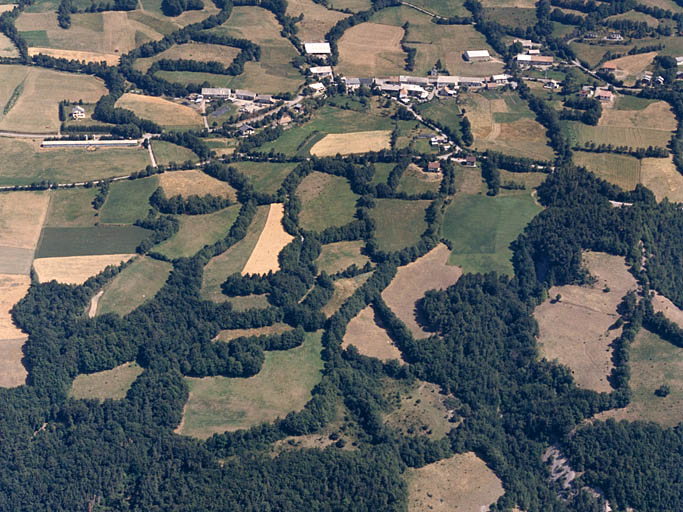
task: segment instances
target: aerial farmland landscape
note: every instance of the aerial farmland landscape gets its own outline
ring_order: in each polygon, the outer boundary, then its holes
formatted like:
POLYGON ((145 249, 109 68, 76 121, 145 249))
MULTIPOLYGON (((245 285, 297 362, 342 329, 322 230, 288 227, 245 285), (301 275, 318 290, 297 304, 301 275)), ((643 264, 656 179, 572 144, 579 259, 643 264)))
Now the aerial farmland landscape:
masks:
POLYGON ((683 512, 683 0, 0 0, 0 456, 0 511, 110 511, 683 512))

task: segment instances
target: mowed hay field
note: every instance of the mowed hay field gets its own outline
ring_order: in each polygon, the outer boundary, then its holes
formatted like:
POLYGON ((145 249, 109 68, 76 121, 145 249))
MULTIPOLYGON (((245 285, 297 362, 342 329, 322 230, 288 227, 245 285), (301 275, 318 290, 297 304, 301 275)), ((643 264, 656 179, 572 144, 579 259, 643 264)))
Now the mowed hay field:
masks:
POLYGON ((133 258, 136 254, 110 254, 108 255, 74 256, 66 257, 38 258, 33 261, 33 266, 40 282, 48 282, 54 280, 61 283, 68 284, 82 284, 88 279, 98 274, 110 265, 118 266, 120 264, 133 258))
POLYGON ((165 283, 173 266, 169 263, 143 256, 132 263, 123 270, 111 281, 104 287, 102 296, 98 300, 96 314, 116 313, 123 316, 129 313, 147 301, 152 299, 165 283))
POLYGON ((480 512, 496 502, 498 498, 504 494, 504 490, 499 479, 473 452, 466 452, 425 466, 418 469, 409 469, 406 476, 408 483, 408 512, 450 512, 456 510, 460 512, 480 512))
POLYGON ((133 67, 137 70, 146 73, 153 63, 163 59, 168 59, 172 60, 183 59, 192 60, 200 62, 208 62, 212 61, 219 62, 228 68, 240 51, 238 48, 221 45, 191 42, 183 44, 176 45, 152 57, 148 57, 137 59, 134 63, 133 67))
POLYGON ((60 124, 58 116, 58 102, 64 100, 75 101, 82 100, 87 103, 94 103, 107 92, 103 82, 91 76, 60 72, 33 67, 11 65, 2 67, 3 79, 0 87, 0 130, 4 130, 34 133, 56 132, 60 124), (3 111, 8 108, 8 112, 3 115, 3 111))
POLYGON ((244 161, 242 162, 231 162, 231 165, 248 177, 256 192, 271 194, 276 193, 281 186, 285 178, 288 176, 297 164, 291 163, 257 162, 244 161))
POLYGON ((311 0, 289 0, 287 3, 287 16, 296 17, 303 13, 305 18, 296 25, 298 29, 297 35, 302 42, 317 41, 322 41, 331 28, 340 20, 350 15, 329 9, 323 5, 315 3, 311 0))
POLYGON ((95 63, 106 62, 107 65, 112 66, 118 66, 120 59, 120 55, 116 54, 103 53, 79 50, 67 50, 50 48, 34 47, 30 47, 28 51, 29 56, 33 56, 42 54, 56 58, 63 58, 69 60, 76 60, 95 63))
POLYGON ((184 127, 193 127, 204 126, 199 112, 189 107, 158 97, 135 94, 129 93, 125 93, 116 103, 115 107, 130 109, 142 118, 151 120, 162 126, 173 127, 183 126, 184 127))
POLYGON ((674 202, 683 202, 683 177, 676 168, 671 157, 667 158, 645 158, 641 160, 640 182, 654 193, 659 202, 665 197, 674 202))
POLYGON ((657 55, 657 52, 650 52, 641 54, 626 56, 608 61, 604 64, 615 64, 618 70, 614 73, 616 78, 622 80, 628 85, 634 85, 638 75, 644 71, 652 62, 657 55))
POLYGON ((50 199, 49 192, 44 191, 38 192, 28 191, 0 192, 0 247, 10 247, 35 249, 39 239, 42 227, 46 217, 50 199))
POLYGON ((30 284, 30 277, 26 275, 16 275, 0 274, 0 387, 13 387, 23 385, 26 380, 27 372, 22 363, 23 355, 22 348, 27 338, 26 334, 15 326, 10 315, 10 309, 27 294, 30 284))
POLYGON ((377 131, 355 132, 340 134, 328 134, 310 149, 311 154, 319 157, 328 156, 333 156, 337 154, 348 155, 346 154, 363 153, 373 151, 379 151, 390 148, 391 131, 387 130, 379 130, 377 131))
POLYGON ((585 252, 583 256, 583 264, 596 279, 595 285, 589 286, 568 285, 550 288, 549 299, 535 309, 534 315, 539 325, 539 348, 541 356, 549 360, 555 360, 569 367, 576 382, 577 386, 599 392, 610 392, 611 387, 607 379, 612 367, 610 344, 621 332, 621 328, 610 329, 619 316, 617 312, 617 306, 628 291, 636 289, 636 281, 628 271, 623 258, 602 253, 585 252), (558 303, 553 300, 558 294, 562 297, 558 303))
POLYGON ((432 439, 441 439, 453 428, 457 426, 456 422, 448 421, 452 418, 457 420, 454 411, 449 411, 444 403, 446 398, 440 391, 439 386, 423 381, 417 380, 413 385, 407 386, 396 381, 389 381, 385 387, 390 400, 394 403, 395 409, 385 416, 384 423, 400 432, 403 436, 426 436, 432 439), (399 387, 398 391, 394 391, 393 387, 399 387))
POLYGON ((632 392, 631 401, 626 408, 607 411, 596 415, 595 419, 604 420, 611 418, 617 420, 657 422, 664 427, 673 427, 683 422, 683 349, 677 347, 651 332, 642 328, 630 346, 629 355, 630 377, 629 385, 632 392), (653 392, 664 384, 669 385, 671 392, 667 397, 657 397, 653 392))
POLYGON ((332 316, 355 291, 367 281, 371 274, 371 271, 351 278, 344 278, 335 280, 334 285, 334 291, 332 297, 322 309, 323 314, 328 317, 332 316))
POLYGON ((513 155, 541 160, 548 160, 554 158, 554 153, 548 144, 545 128, 535 120, 535 116, 526 103, 515 93, 467 93, 463 99, 467 117, 470 122, 474 139, 474 147, 481 152, 489 149, 513 155))
POLYGON ((320 255, 315 262, 320 272, 324 271, 329 274, 333 274, 347 269, 350 265, 354 264, 358 267, 363 267, 366 263, 370 261, 368 257, 361 253, 361 250, 364 245, 364 241, 342 241, 323 245, 320 255))
POLYGON ((14 339, 6 339, 0 340, 0 368, 3 368, 0 372, 0 387, 16 387, 25 384, 28 373, 22 363, 23 353, 23 346, 27 338, 25 337, 14 339))
MULTIPOLYGON (((484 36, 471 25, 439 25, 432 22, 431 17, 406 6, 383 9, 372 16, 371 21, 384 26, 402 27, 405 23, 409 23, 405 44, 416 49, 415 66, 414 75, 423 76, 432 68, 439 59, 452 75, 479 76, 486 76, 503 72, 504 65, 501 60, 493 59, 488 62, 469 62, 464 60, 463 54, 466 49, 487 49, 491 55, 495 55, 494 50, 488 45, 484 36)), ((358 58, 364 54, 360 52, 358 58)), ((425 8, 430 11, 430 6, 425 8)))
POLYGON ((249 258, 253 252, 269 216, 270 206, 258 206, 255 216, 247 229, 245 237, 227 250, 211 259, 204 268, 201 294, 204 299, 219 302, 227 300, 226 296, 222 294, 221 285, 229 275, 241 272, 249 258))
POLYGON ((380 249, 387 252, 396 251, 415 244, 420 240, 421 235, 425 232, 427 225, 425 218, 426 210, 431 202, 426 200, 411 201, 398 199, 376 199, 376 205, 371 211, 371 217, 376 221, 375 237, 378 242, 380 249))
POLYGON ((159 185, 168 199, 177 195, 185 197, 193 195, 203 196, 208 194, 221 197, 228 198, 232 200, 236 200, 236 191, 226 182, 218 180, 199 170, 181 171, 165 172, 159 176, 159 185))
POLYGON ((382 291, 382 297, 385 302, 404 323, 414 336, 419 338, 430 336, 429 332, 424 331, 417 322, 416 311, 416 303, 430 289, 444 289, 456 283, 463 271, 458 267, 446 265, 451 253, 445 245, 440 244, 423 256, 405 266, 399 268, 396 275, 390 284, 382 291))
POLYGON ((633 190, 641 181, 641 160, 628 155, 621 155, 609 153, 596 153, 577 151, 574 154, 574 161, 577 165, 585 167, 599 177, 626 190, 633 190))
POLYGON ((133 362, 125 363, 112 369, 90 374, 80 374, 73 380, 70 396, 77 399, 120 399, 125 398, 127 392, 132 384, 143 371, 141 367, 133 362))
POLYGON ((651 301, 655 312, 661 312, 666 318, 675 323, 680 327, 683 326, 683 310, 679 309, 670 299, 656 292, 655 293, 651 301))
POLYGON ((151 144, 152 150, 158 165, 167 165, 172 162, 182 165, 189 161, 194 162, 198 162, 198 156, 192 151, 184 147, 164 141, 154 140, 151 144))
POLYGON ((140 147, 124 148, 99 148, 95 151, 89 151, 85 148, 56 148, 46 149, 40 148, 40 140, 5 138, 0 137, 0 152, 3 156, 3 164, 0 168, 0 185, 29 185, 34 182, 48 180, 60 183, 72 183, 128 175, 132 172, 144 169, 150 162, 147 150, 140 147))
POLYGON ((220 341, 227 342, 240 337, 247 337, 267 335, 281 334, 287 331, 291 331, 292 327, 284 323, 276 323, 272 325, 258 328, 221 330, 214 341, 220 341))
POLYGON ((359 196, 353 193, 347 180, 341 177, 315 171, 304 178, 295 191, 302 204, 301 211, 299 215, 300 226, 304 229, 312 231, 321 231, 328 227, 345 225, 353 220, 356 210, 356 202, 359 196))
POLYGON ((346 30, 338 42, 339 60, 336 70, 347 76, 365 77, 395 75, 403 73, 406 55, 399 46, 405 31, 400 27, 376 23, 365 22, 352 27, 346 30))
POLYGON ((402 360, 401 353, 394 344, 384 328, 378 324, 378 320, 372 307, 367 306, 353 318, 348 323, 341 347, 345 349, 352 345, 357 349, 360 354, 386 361, 394 359, 398 360, 402 360))
POLYGON ((321 357, 321 332, 307 333, 303 345, 287 351, 270 351, 265 353, 265 360, 260 372, 253 377, 241 379, 220 377, 186 378, 190 389, 190 395, 185 407, 182 423, 175 432, 200 439, 205 439, 216 433, 244 429, 266 422, 273 422, 277 417, 284 418, 289 412, 301 410, 310 399, 313 387, 320 381, 323 364, 321 357))
POLYGON ((266 274, 270 272, 277 272, 279 269, 279 263, 278 256, 284 247, 292 241, 294 237, 285 231, 282 222, 284 214, 284 205, 280 203, 273 203, 270 206, 268 215, 264 227, 252 252, 242 270, 242 275, 253 274, 266 274))
POLYGON ((149 199, 158 186, 158 176, 151 176, 145 178, 133 180, 125 180, 113 183, 110 187, 107 197, 99 212, 99 219, 101 223, 122 224, 132 224, 138 219, 145 218, 149 212, 150 206, 149 199))

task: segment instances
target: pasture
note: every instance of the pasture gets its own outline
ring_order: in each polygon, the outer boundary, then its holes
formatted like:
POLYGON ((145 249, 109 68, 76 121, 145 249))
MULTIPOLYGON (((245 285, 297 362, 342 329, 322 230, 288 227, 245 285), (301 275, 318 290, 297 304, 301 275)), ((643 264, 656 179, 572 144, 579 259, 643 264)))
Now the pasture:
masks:
POLYGON ((409 165, 401 177, 397 191, 409 194, 419 194, 427 192, 438 192, 442 177, 441 173, 427 173, 415 165, 409 165))
POLYGON ((382 292, 382 297, 385 302, 406 326, 416 338, 428 337, 431 333, 424 331, 418 323, 418 313, 416 309, 416 303, 430 289, 444 289, 456 283, 463 271, 457 266, 448 265, 449 251, 445 245, 440 244, 423 256, 405 266, 399 268, 396 275, 390 284, 382 292))
POLYGON ((137 59, 134 63, 133 67, 137 70, 146 73, 153 63, 163 59, 168 59, 172 60, 181 59, 192 60, 200 62, 208 62, 212 61, 219 62, 228 68, 240 51, 238 48, 221 45, 192 42, 183 44, 175 45, 160 53, 152 57, 148 57, 137 59))
POLYGON ((46 217, 50 199, 49 192, 45 191, 38 192, 28 191, 15 191, 0 193, 0 247, 9 247, 34 249, 39 239, 42 227, 46 217))
POLYGON ((610 344, 621 332, 621 328, 611 328, 618 317, 617 306, 628 291, 636 288, 636 281, 628 271, 623 258, 602 253, 585 252, 583 256, 583 264, 596 279, 595 284, 588 286, 568 285, 551 288, 548 293, 549 299, 535 309, 534 315, 539 325, 538 343, 541 356, 549 360, 554 360, 569 367, 577 386, 599 392, 610 392, 612 388, 607 379, 612 367, 610 344), (558 294, 562 297, 560 301, 554 300, 558 294))
POLYGON ((616 420, 639 421, 650 421, 658 423, 666 428, 674 427, 683 421, 683 349, 677 347, 651 332, 641 328, 630 348, 629 354, 631 401, 627 407, 603 412, 595 416, 595 419, 604 420, 611 418, 616 420), (653 392, 664 384, 669 385, 671 392, 667 397, 657 397, 653 392))
POLYGON ((248 428, 255 425, 273 421, 279 417, 284 418, 288 412, 301 410, 310 399, 313 387, 320 381, 323 364, 320 354, 322 349, 320 332, 307 333, 302 346, 286 351, 274 351, 266 352, 262 369, 257 375, 247 378, 208 377, 204 378, 186 378, 191 393, 184 410, 183 420, 176 433, 201 439, 205 439, 216 433, 248 428))
POLYGON ((44 227, 36 253, 36 258, 46 258, 78 256, 121 254, 133 254, 141 241, 149 236, 150 231, 136 226, 126 225, 99 225, 90 227, 44 227))
POLYGON ((183 164, 188 161, 197 162, 199 157, 192 151, 186 148, 166 141, 154 140, 151 144, 152 150, 158 165, 167 165, 173 162, 177 164, 183 164))
POLYGON ((353 12, 363 11, 369 9, 372 5, 369 0, 330 0, 330 6, 335 9, 348 9, 353 12))
POLYGON ((390 140, 391 132, 388 130, 379 130, 375 131, 354 132, 339 134, 327 134, 320 141, 316 142, 310 150, 311 155, 320 157, 329 156, 334 156, 338 154, 345 155, 359 153, 364 153, 372 151, 376 152, 385 149, 390 149, 390 140))
POLYGON ((98 300, 96 313, 99 315, 109 313, 114 313, 124 316, 155 296, 165 283, 172 269, 171 264, 143 256, 134 261, 110 281, 103 289, 103 294, 98 300))
POLYGON ((353 264, 359 267, 363 267, 370 259, 361 253, 364 243, 363 241, 343 241, 323 245, 320 255, 315 262, 320 272, 325 272, 329 274, 333 274, 344 270, 353 264))
POLYGON ((640 54, 632 55, 610 60, 604 64, 615 64, 618 70, 614 73, 616 78, 624 81, 626 85, 634 85, 638 75, 647 69, 657 55, 657 52, 650 52, 640 54))
POLYGON ((351 278, 344 278, 335 280, 333 296, 322 309, 323 314, 328 317, 332 316, 357 289, 365 283, 372 273, 368 272, 351 278))
POLYGON ((331 28, 340 20, 349 16, 340 12, 329 9, 323 5, 315 3, 311 0, 289 0, 287 4, 287 9, 286 13, 288 16, 297 17, 301 14, 304 14, 303 20, 296 24, 298 29, 297 34, 301 41, 322 41, 331 28))
POLYGON ((427 227, 425 216, 426 210, 431 202, 426 200, 412 201, 397 199, 377 199, 375 208, 371 209, 371 216, 376 222, 375 238, 377 239, 380 249, 387 252, 396 251, 416 244, 427 227), (395 220, 400 218, 401 222, 395 220))
POLYGON ((470 16, 471 14, 464 6, 464 2, 461 0, 415 0, 409 3, 444 17, 459 16, 470 16))
POLYGON ((26 383, 27 372, 21 361, 24 356, 22 348, 26 340, 25 336, 21 338, 0 340, 0 366, 3 370, 0 373, 0 387, 8 388, 20 386, 26 383))
POLYGON ((148 151, 140 147, 126 148, 98 148, 94 151, 89 151, 85 148, 58 148, 42 149, 38 140, 4 138, 0 137, 0 151, 3 155, 3 165, 0 169, 0 185, 28 185, 45 180, 61 183, 74 183, 127 175, 145 168, 149 163, 148 151))
POLYGON ((401 27, 378 23, 364 22, 346 30, 338 42, 339 60, 336 70, 347 76, 365 77, 399 75, 405 71, 405 62, 406 54, 402 51, 400 44, 404 31, 401 27))
POLYGON ((221 285, 229 275, 241 272, 253 251, 265 226, 269 214, 270 206, 258 206, 255 216, 247 229, 246 236, 227 250, 211 259, 204 268, 201 295, 206 300, 221 302, 226 299, 221 290, 221 285))
POLYGON ((437 385, 423 381, 417 380, 413 385, 406 385, 397 381, 385 381, 387 392, 394 408, 384 419, 384 423, 398 431, 404 436, 425 436, 435 440, 441 439, 452 429, 457 427, 458 423, 449 421, 450 418, 457 419, 454 413, 449 411, 445 404, 446 396, 440 393, 440 389, 437 385))
POLYGON ((683 326, 683 311, 676 306, 672 301, 659 293, 655 292, 652 302, 653 306, 655 312, 661 312, 665 317, 679 326, 683 326))
POLYGON ((508 246, 517 237, 532 218, 541 211, 541 207, 536 205, 530 194, 527 192, 513 195, 492 197, 483 195, 456 195, 451 205, 447 208, 442 226, 442 236, 452 242, 454 248, 448 263, 459 266, 467 273, 498 271, 512 276, 513 272, 511 261, 512 253, 508 246))
POLYGON ((27 275, 20 275, 0 274, 0 340, 25 339, 26 335, 13 323, 10 313, 11 308, 24 297, 28 291, 30 284, 30 277, 27 275))
POLYGON ((574 154, 574 162, 578 165, 585 167, 599 177, 626 190, 634 190, 637 184, 641 183, 641 160, 631 156, 608 153, 596 153, 577 151, 574 154))
POLYGON ((114 183, 110 185, 110 189, 106 199, 99 213, 100 222, 110 224, 131 224, 137 220, 146 217, 150 208, 149 198, 156 189, 159 183, 159 179, 156 175, 151 177, 133 180, 125 180, 114 183))
POLYGON ((532 9, 535 7, 535 3, 531 0, 484 0, 482 3, 485 8, 510 7, 520 8, 527 9, 532 9))
POLYGON ((304 178, 296 190, 296 195, 301 201, 302 205, 299 217, 300 225, 303 229, 314 231, 321 231, 332 226, 342 226, 352 221, 356 211, 356 202, 359 196, 353 193, 347 180, 341 177, 315 171, 304 178))
POLYGON ((195 254, 206 245, 210 245, 223 238, 227 235, 239 212, 239 205, 234 205, 213 213, 201 215, 184 215, 178 216, 180 223, 180 230, 169 239, 156 246, 155 250, 171 259, 183 257, 189 257, 195 254))
POLYGON ((230 166, 234 167, 249 178, 250 183, 253 185, 255 191, 259 193, 274 194, 279 190, 284 180, 291 172, 297 164, 291 163, 259 162, 243 161, 231 162, 230 166))
POLYGON ((401 353, 394 344, 384 328, 381 325, 371 306, 367 306, 348 322, 342 344, 342 348, 345 349, 352 345, 363 355, 376 358, 382 361, 388 361, 393 359, 402 361, 401 353))
POLYGON ((70 396, 76 399, 98 399, 101 401, 105 399, 112 399, 116 400, 125 398, 127 392, 139 375, 143 373, 143 369, 134 362, 129 362, 116 367, 112 369, 89 374, 79 374, 73 381, 70 396))
POLYGON ((242 270, 242 275, 253 274, 267 274, 270 272, 276 272, 280 269, 278 256, 282 249, 292 241, 294 237, 285 231, 282 222, 284 214, 284 205, 281 203, 271 203, 266 222, 253 250, 242 270))
POLYGON ((486 510, 504 494, 504 490, 498 477, 472 452, 466 452, 427 465, 418 469, 408 469, 406 476, 409 494, 408 501, 408 512, 424 512, 428 511, 443 512, 449 512, 455 510, 459 512, 479 512, 486 510))
POLYGON ((50 201, 46 219, 44 225, 47 227, 86 227, 93 226, 97 220, 97 212, 92 206, 92 202, 99 189, 94 188, 78 188, 54 190, 50 192, 50 201))
POLYGON ((221 197, 228 198, 232 200, 236 200, 236 192, 227 182, 221 181, 208 175, 200 170, 189 170, 185 171, 180 171, 166 172, 159 175, 159 185, 167 198, 173 197, 177 195, 188 197, 192 195, 196 195, 203 196, 208 194, 221 197))
POLYGON ((218 10, 212 2, 204 2, 204 9, 200 10, 192 10, 183 12, 181 15, 171 18, 166 17, 163 13, 161 6, 162 0, 140 0, 140 11, 149 16, 159 20, 163 20, 177 28, 186 26, 192 23, 196 23, 211 15, 217 14, 218 10))
POLYGON ((513 7, 494 7, 492 8, 486 8, 484 12, 487 20, 493 21, 510 28, 525 28, 528 26, 533 26, 536 22, 536 10, 534 9, 513 7))
POLYGON ((416 111, 425 118, 439 123, 451 129, 454 133, 459 134, 461 132, 459 115, 461 111, 458 105, 458 100, 455 98, 436 97, 431 101, 421 104, 416 107, 416 111))
POLYGON ((199 113, 197 110, 163 98, 138 94, 126 93, 116 102, 116 107, 125 108, 131 110, 137 115, 142 118, 150 120, 164 127, 191 127, 198 128, 203 126, 203 122, 199 113))
POLYGON ((0 130, 4 130, 34 133, 56 133, 60 124, 58 116, 58 103, 62 100, 76 101, 81 100, 88 103, 94 103, 107 92, 103 82, 95 77, 85 75, 61 72, 35 67, 11 65, 3 67, 3 82, 0 88, 0 130))
POLYGON ((33 261, 33 267, 40 282, 48 282, 53 280, 65 284, 72 284, 79 285, 84 283, 88 279, 98 274, 104 270, 109 266, 116 266, 133 258, 136 254, 98 254, 100 255, 77 256, 60 257, 38 258, 33 261))
POLYGON ((240 337, 247 337, 280 334, 292 330, 292 327, 284 323, 275 323, 275 324, 258 328, 241 329, 221 330, 218 335, 213 341, 220 341, 227 342, 240 337))

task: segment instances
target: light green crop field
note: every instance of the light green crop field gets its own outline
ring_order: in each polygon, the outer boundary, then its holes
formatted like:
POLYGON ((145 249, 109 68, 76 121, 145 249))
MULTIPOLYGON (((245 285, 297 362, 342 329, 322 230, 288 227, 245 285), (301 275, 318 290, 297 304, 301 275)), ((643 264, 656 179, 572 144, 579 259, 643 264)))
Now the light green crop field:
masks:
POLYGON ((576 151, 574 154, 574 162, 578 165, 584 166, 599 177, 626 190, 633 190, 641 181, 641 161, 631 156, 606 153, 595 153, 576 151))
POLYGON ((0 152, 3 156, 3 164, 0 168, 0 185, 26 185, 44 180, 48 180, 60 183, 80 182, 118 176, 125 176, 145 168, 150 163, 147 151, 139 147, 129 148, 99 148, 95 151, 88 151, 84 148, 63 148, 41 149, 39 141, 20 139, 0 138, 0 152))
POLYGON ((149 198, 158 186, 158 177, 152 176, 146 178, 134 180, 125 180, 111 184, 109 192, 106 200, 100 211, 100 221, 103 223, 120 224, 132 224, 135 220, 146 217, 150 208, 149 198))
POLYGON ((92 202, 99 189, 94 188, 79 188, 54 190, 50 192, 50 203, 47 216, 45 223, 45 227, 85 227, 94 226, 98 219, 97 212, 92 206, 92 202))
POLYGON ((431 202, 425 200, 411 201, 396 199, 377 199, 375 208, 371 209, 371 215, 376 223, 375 237, 379 244, 379 248, 384 251, 396 251, 417 243, 427 227, 425 216, 426 210, 431 202))
POLYGON ((464 0, 416 0, 409 3, 415 5, 435 14, 445 17, 458 16, 470 16, 471 14, 464 6, 464 0))
POLYGON ((206 245, 214 243, 227 235, 239 212, 240 205, 234 205, 217 212, 203 215, 186 215, 178 216, 180 223, 180 230, 169 239, 161 243, 154 250, 172 259, 193 256, 206 245))
POLYGON ((192 151, 184 147, 169 142, 156 140, 152 142, 152 150, 158 165, 167 165, 173 161, 177 164, 181 164, 189 160, 195 162, 199 160, 198 156, 192 151))
POLYGON ((434 100, 418 105, 417 110, 423 117, 437 122, 449 128, 457 134, 460 134, 460 109, 455 98, 435 98, 434 100))
POLYGON ((321 254, 315 262, 320 272, 324 271, 331 274, 344 270, 353 264, 362 267, 369 261, 369 258, 361 253, 361 250, 364 245, 364 241, 345 241, 322 245, 321 254))
POLYGON ((143 371, 141 367, 134 362, 130 362, 119 366, 113 369, 89 374, 82 374, 77 376, 73 382, 71 392, 72 397, 78 399, 120 399, 125 398, 127 392, 132 384, 143 371))
POLYGON ((248 428, 262 423, 274 421, 277 417, 284 418, 288 412, 301 410, 310 399, 313 387, 320 381, 323 364, 321 357, 321 332, 307 333, 303 345, 290 350, 266 352, 263 367, 257 375, 246 379, 218 377, 194 378, 186 378, 190 389, 190 397, 185 407, 183 421, 177 432, 188 436, 205 439, 216 433, 248 428))
POLYGON ((273 194, 277 192, 280 188, 284 180, 297 165, 292 163, 257 162, 246 161, 241 162, 231 162, 229 165, 234 167, 247 176, 253 185, 256 192, 273 194))
POLYGON ((615 110, 643 110, 658 100, 636 97, 638 96, 625 95, 623 96, 618 96, 615 101, 614 106, 615 110))
POLYGON ((145 302, 152 299, 157 292, 162 288, 168 277, 172 268, 170 263, 143 256, 132 263, 122 271, 109 283, 104 287, 102 296, 98 299, 97 314, 116 313, 123 316, 129 313, 145 302))
POLYGON ((321 231, 328 227, 335 226, 341 226, 352 221, 356 210, 356 201, 360 197, 352 192, 348 181, 344 178, 314 171, 303 180, 295 192, 303 204, 299 216, 300 224, 303 229, 314 231, 321 231))
POLYGON ((397 164, 395 163, 389 163, 377 162, 373 164, 375 168, 375 173, 373 176, 372 184, 375 185, 381 183, 387 183, 388 178, 391 172, 397 164))
POLYGON ((514 28, 532 26, 537 22, 536 9, 532 8, 504 7, 494 7, 490 8, 486 8, 484 12, 486 20, 494 21, 504 26, 514 28))
POLYGON ((456 195, 452 203, 446 211, 442 228, 442 236, 453 243, 453 250, 448 263, 462 267, 464 272, 486 272, 493 271, 513 275, 513 269, 510 260, 512 253, 508 246, 517 237, 532 218, 542 210, 535 204, 530 194, 526 192, 515 195, 492 197, 481 195, 456 195))

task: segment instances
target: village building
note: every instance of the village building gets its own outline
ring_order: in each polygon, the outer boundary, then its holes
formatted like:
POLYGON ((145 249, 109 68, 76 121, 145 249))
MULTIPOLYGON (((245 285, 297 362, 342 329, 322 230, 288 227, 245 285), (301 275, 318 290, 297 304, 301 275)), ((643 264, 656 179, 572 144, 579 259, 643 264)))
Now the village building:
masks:
POLYGON ((604 38, 611 41, 620 41, 624 39, 622 35, 616 32, 611 32, 604 38))
POLYGON ((440 165, 440 161, 434 161, 432 162, 428 162, 427 168, 427 172, 440 172, 441 168, 440 165))
POLYGON ((255 97, 254 101, 257 103, 262 104, 274 104, 275 102, 272 97, 271 95, 267 95, 257 94, 255 97))
POLYGON ((618 66, 614 63, 610 62, 605 62, 598 70, 604 73, 613 73, 618 70, 618 66))
POLYGON ((71 111, 71 115, 72 119, 83 119, 87 116, 85 114, 85 110, 80 106, 74 106, 71 111))
POLYGON ((462 165, 470 167, 476 167, 476 157, 472 156, 467 156, 464 160, 462 164, 462 165))
POLYGON ((333 78, 333 72, 331 66, 314 66, 310 68, 309 67, 309 71, 319 79, 326 78, 333 78))
POLYGON ((238 89, 235 91, 235 95, 238 99, 242 100, 253 101, 256 99, 257 94, 253 92, 247 90, 243 90, 238 89))
POLYGON ((255 131, 253 127, 248 124, 242 124, 238 129, 240 136, 246 136, 251 134, 255 131))
POLYGON ((231 89, 227 88, 202 88, 201 93, 202 97, 213 98, 229 98, 232 96, 231 89))
POLYGON ((522 66, 537 67, 549 67, 553 65, 554 60, 552 56, 533 55, 523 54, 518 54, 516 57, 517 62, 522 66))
POLYGON ((559 85, 556 81, 552 80, 550 80, 544 84, 544 88, 552 90, 556 89, 560 87, 559 85))
POLYGON ((511 77, 511 75, 505 74, 500 74, 496 75, 492 75, 490 81, 491 82, 502 85, 508 83, 508 82, 511 77))
POLYGON ((595 98, 602 102, 610 102, 613 100, 614 96, 612 92, 608 90, 604 89, 597 89, 595 93, 595 98))
POLYGON ((525 52, 529 55, 540 55, 540 50, 538 49, 530 49, 525 52))
POLYGON ((676 60, 677 66, 679 66, 683 65, 683 56, 679 56, 675 58, 676 60))
POLYGON ((526 49, 537 48, 541 46, 540 44, 532 42, 531 40, 521 39, 515 39, 514 38, 513 43, 520 43, 524 49, 526 49))
POLYGON ((451 87, 458 87, 459 83, 459 77, 455 76, 439 76, 436 80, 436 88, 451 87))
POLYGON ((351 77, 349 78, 346 77, 342 78, 348 90, 354 91, 360 88, 361 84, 360 79, 356 77, 351 77))
POLYGON ((325 85, 319 82, 315 82, 317 83, 308 84, 308 86, 314 93, 314 95, 317 95, 321 94, 326 90, 325 85))
POLYGON ((325 42, 307 42, 309 43, 304 43, 304 47, 306 54, 325 57, 331 53, 331 49, 329 43, 325 42))
POLYGON ((585 98, 592 98, 594 94, 593 88, 590 86, 583 86, 581 90, 580 92, 579 90, 579 96, 585 98))
POLYGON ((460 86, 465 86, 469 88, 479 88, 484 87, 486 83, 486 79, 482 77, 457 77, 459 78, 458 82, 460 86))
POLYGON ((467 50, 464 54, 465 61, 473 62, 488 61, 492 58, 487 50, 467 50))
MULTIPOLYGON (((401 85, 383 82, 379 84, 378 83, 380 91, 385 93, 392 94, 399 94, 402 89, 401 85)), ((405 94, 407 97, 407 90, 405 90, 405 94)))
POLYGON ((415 85, 423 87, 427 87, 431 85, 429 78, 425 77, 401 76, 400 76, 398 81, 402 84, 408 84, 415 85))

